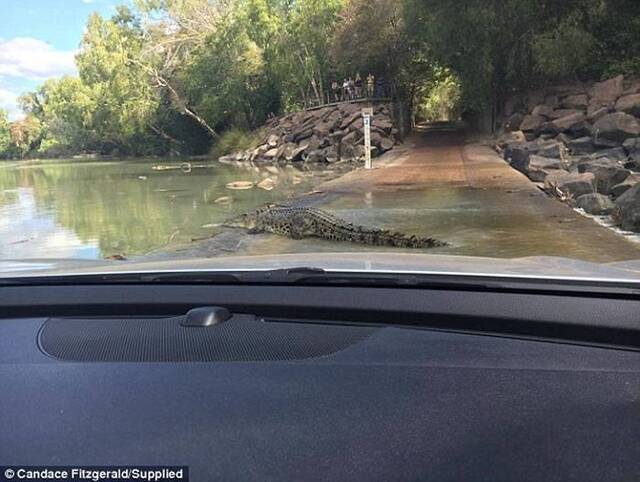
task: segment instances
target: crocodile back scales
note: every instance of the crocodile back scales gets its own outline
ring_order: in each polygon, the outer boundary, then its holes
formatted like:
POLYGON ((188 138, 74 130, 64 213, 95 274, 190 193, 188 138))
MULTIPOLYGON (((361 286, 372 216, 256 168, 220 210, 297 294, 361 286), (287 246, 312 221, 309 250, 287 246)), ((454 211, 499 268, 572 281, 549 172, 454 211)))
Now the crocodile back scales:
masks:
POLYGON ((272 205, 256 210, 256 225, 253 231, 260 232, 268 232, 297 239, 308 237, 316 237, 332 241, 347 242, 376 246, 387 246, 413 248, 430 248, 448 245, 431 237, 408 236, 404 234, 380 229, 364 227, 347 222, 331 214, 317 208, 281 205, 272 205))

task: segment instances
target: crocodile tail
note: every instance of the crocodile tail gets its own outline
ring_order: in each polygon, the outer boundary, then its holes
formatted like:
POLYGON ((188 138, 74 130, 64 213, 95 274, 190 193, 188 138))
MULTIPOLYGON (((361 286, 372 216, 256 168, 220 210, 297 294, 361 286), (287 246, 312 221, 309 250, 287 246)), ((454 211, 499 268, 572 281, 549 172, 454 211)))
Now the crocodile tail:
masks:
POLYGON ((399 233, 394 233, 392 238, 395 246, 397 247, 414 248, 432 248, 449 246, 449 244, 432 237, 427 237, 409 236, 399 233))
POLYGON ((408 236, 404 234, 387 230, 381 230, 369 229, 358 226, 356 230, 357 235, 355 241, 365 244, 419 249, 441 247, 449 246, 449 244, 432 237, 428 237, 408 236))

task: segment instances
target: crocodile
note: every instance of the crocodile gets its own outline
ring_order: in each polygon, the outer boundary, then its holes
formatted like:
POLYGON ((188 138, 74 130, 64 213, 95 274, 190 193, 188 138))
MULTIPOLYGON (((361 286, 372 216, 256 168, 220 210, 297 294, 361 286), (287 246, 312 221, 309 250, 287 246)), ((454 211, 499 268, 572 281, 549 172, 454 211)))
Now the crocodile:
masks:
POLYGON ((285 236, 295 239, 300 239, 308 237, 315 237, 333 241, 348 242, 376 246, 387 246, 407 248, 431 248, 447 246, 450 244, 431 237, 424 237, 410 236, 400 233, 382 229, 370 228, 352 224, 320 209, 309 207, 299 207, 287 205, 270 204, 253 212, 244 214, 223 224, 228 227, 247 229, 250 234, 269 233, 285 236))

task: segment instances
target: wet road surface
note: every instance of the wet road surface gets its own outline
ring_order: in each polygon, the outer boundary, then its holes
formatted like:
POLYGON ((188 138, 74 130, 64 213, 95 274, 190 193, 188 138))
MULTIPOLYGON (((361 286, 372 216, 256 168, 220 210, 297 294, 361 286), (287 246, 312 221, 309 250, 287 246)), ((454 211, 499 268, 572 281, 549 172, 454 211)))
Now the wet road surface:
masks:
MULTIPOLYGON (((431 249, 428 253, 507 258, 535 256, 558 256, 597 262, 607 262, 640 258, 640 243, 602 226, 547 195, 523 175, 510 167, 488 146, 466 141, 464 135, 456 131, 428 131, 417 133, 396 151, 394 160, 385 162, 374 160, 375 170, 359 169, 320 186, 317 194, 303 202, 321 207, 353 223, 389 229, 422 236, 433 236, 451 243, 450 247, 431 249)), ((312 239, 298 241, 267 234, 240 238, 227 233, 198 248, 199 252, 184 252, 191 256, 213 254, 227 242, 237 245, 227 250, 243 254, 291 253, 308 252, 416 251, 393 248, 371 247, 312 239)))

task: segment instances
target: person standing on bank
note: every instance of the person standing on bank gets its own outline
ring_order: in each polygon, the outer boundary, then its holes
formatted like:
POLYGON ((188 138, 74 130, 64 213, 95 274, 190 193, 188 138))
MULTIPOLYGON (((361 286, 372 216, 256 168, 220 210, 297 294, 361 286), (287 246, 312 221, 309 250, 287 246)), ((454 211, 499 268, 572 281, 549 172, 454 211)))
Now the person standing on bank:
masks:
POLYGON ((367 97, 372 98, 374 94, 375 76, 371 73, 369 73, 367 77, 367 97))
POLYGON ((331 83, 331 87, 333 95, 333 99, 336 103, 340 101, 340 87, 337 81, 335 80, 331 83))
POLYGON ((358 100, 359 99, 363 96, 363 81, 359 73, 356 74, 355 83, 355 96, 358 100))
POLYGON ((343 82, 342 89, 342 101, 344 101, 348 100, 349 90, 349 81, 346 77, 343 82))

